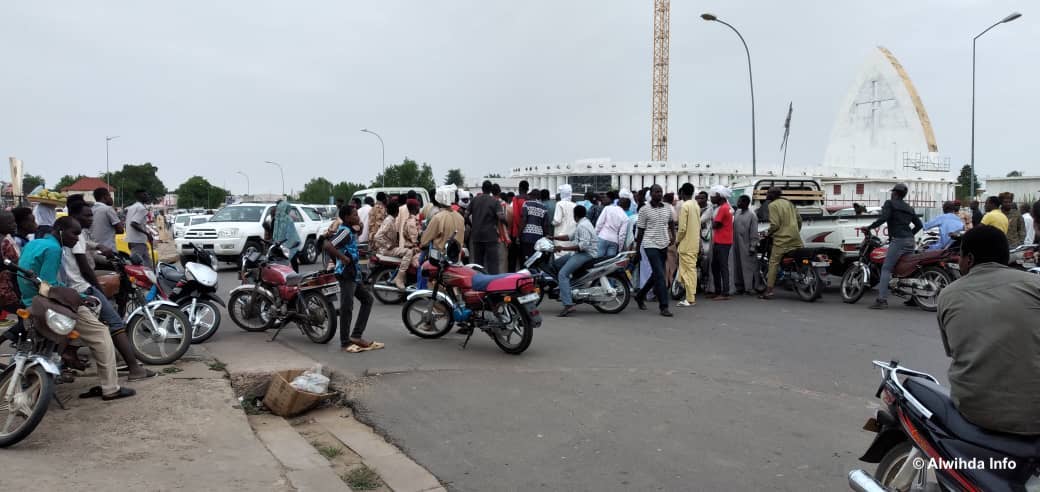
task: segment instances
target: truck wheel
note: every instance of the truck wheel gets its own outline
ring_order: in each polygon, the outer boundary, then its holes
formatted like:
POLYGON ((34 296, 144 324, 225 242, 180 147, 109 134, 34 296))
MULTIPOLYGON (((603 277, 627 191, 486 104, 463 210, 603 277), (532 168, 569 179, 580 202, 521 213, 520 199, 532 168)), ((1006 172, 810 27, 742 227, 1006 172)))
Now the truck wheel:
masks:
MULTIPOLYGON (((264 253, 263 247, 258 241, 254 240, 248 240, 245 244, 241 253, 241 257, 244 257, 254 252, 262 254, 264 253)), ((241 259, 240 257, 239 263, 241 266, 241 259)))
POLYGON ((309 238, 305 243, 302 251, 303 253, 302 259, 304 264, 314 264, 317 260, 319 255, 315 240, 313 238, 309 238))

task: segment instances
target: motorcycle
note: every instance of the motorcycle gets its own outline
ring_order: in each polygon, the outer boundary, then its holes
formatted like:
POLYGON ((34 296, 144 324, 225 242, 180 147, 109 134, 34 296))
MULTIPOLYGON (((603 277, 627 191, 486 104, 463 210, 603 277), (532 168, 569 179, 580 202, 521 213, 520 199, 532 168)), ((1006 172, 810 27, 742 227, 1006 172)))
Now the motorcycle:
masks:
POLYGON ((61 379, 61 350, 70 340, 79 337, 74 330, 77 318, 76 310, 83 305, 99 310, 98 299, 91 297, 84 299, 73 289, 50 285, 40 280, 34 272, 21 269, 14 263, 4 259, 3 268, 35 284, 39 290, 29 310, 21 309, 16 312, 25 329, 14 344, 15 350, 10 364, 0 372, 0 448, 10 447, 28 437, 41 422, 54 396, 55 386, 61 379))
POLYGON ((335 335, 337 316, 333 301, 339 295, 339 284, 334 274, 327 271, 320 271, 308 274, 297 274, 286 264, 287 256, 279 242, 271 244, 264 256, 256 252, 243 256, 241 262, 240 277, 243 283, 231 291, 228 303, 228 312, 233 322, 245 331, 262 332, 272 328, 277 329, 269 341, 274 341, 287 323, 295 322, 303 334, 315 343, 325 344, 335 335))
POLYGON ((1040 246, 1036 244, 1024 244, 1009 250, 1009 263, 1012 267, 1027 271, 1033 271, 1039 267, 1036 254, 1037 250, 1040 246))
MULTIPOLYGON (((591 305, 598 311, 609 314, 621 313, 631 301, 631 286, 625 270, 633 252, 626 251, 610 257, 591 258, 571 275, 572 297, 575 304, 587 303, 591 305)), ((542 238, 535 243, 534 252, 524 263, 525 268, 517 273, 530 273, 541 291, 541 295, 556 300, 560 300, 559 274, 554 261, 554 242, 547 238, 542 238)))
POLYGON ((431 246, 429 256, 422 270, 433 282, 433 289, 416 291, 408 296, 402 308, 402 319, 409 332, 421 338, 431 339, 441 337, 450 332, 456 322, 469 330, 463 348, 467 346, 476 328, 489 335, 500 349, 509 354, 518 355, 525 351, 532 342, 533 330, 542 324, 541 314, 537 309, 540 293, 533 278, 527 273, 488 275, 453 260, 459 257, 461 249, 453 235, 443 251, 431 246))
MULTIPOLYGON (((890 291, 897 296, 911 299, 923 310, 933 312, 937 310, 938 294, 959 276, 954 267, 959 262, 959 246, 962 233, 950 233, 953 240, 943 249, 936 249, 904 255, 893 270, 890 291)), ((865 237, 859 248, 858 259, 846 269, 841 282, 841 292, 843 301, 847 303, 856 303, 868 290, 879 282, 881 271, 887 252, 887 248, 878 236, 865 229, 865 237)))
POLYGON ((950 398, 948 389, 940 386, 934 376, 903 367, 896 361, 888 362, 874 361, 873 365, 880 368, 882 380, 876 395, 884 404, 863 428, 877 434, 860 461, 879 464, 874 476, 860 469, 850 471, 848 478, 851 489, 859 491, 911 491, 940 490, 992 491, 1037 490, 1040 486, 1040 465, 1036 459, 1040 454, 1040 438, 994 432, 975 426, 961 415, 950 398))
MULTIPOLYGON (((832 262, 831 257, 840 258, 840 252, 826 248, 810 248, 795 249, 784 254, 780 261, 776 281, 778 285, 789 281, 800 299, 806 302, 813 302, 822 297, 822 290, 827 285, 826 278, 832 262)), ((772 247, 772 238, 767 236, 762 238, 759 242, 757 260, 757 271, 758 281, 755 289, 760 293, 765 291, 770 258, 772 247)))
POLYGON ((370 254, 369 259, 370 273, 368 279, 373 286, 373 294, 381 303, 389 305, 398 304, 405 301, 406 296, 416 290, 418 268, 413 265, 409 266, 405 283, 407 287, 403 292, 394 285, 394 279, 398 273, 402 258, 379 254, 370 254))
POLYGON ((224 302, 216 293, 218 278, 216 267, 217 262, 214 254, 189 243, 194 251, 192 255, 182 257, 183 272, 173 265, 162 263, 158 263, 158 292, 164 298, 176 303, 184 313, 192 327, 191 343, 195 344, 204 342, 214 335, 218 329, 221 321, 220 307, 226 306, 224 302))
POLYGON ((138 360, 149 365, 163 365, 170 364, 181 358, 191 345, 190 324, 188 318, 176 303, 165 299, 159 294, 158 278, 155 272, 143 264, 141 258, 135 255, 129 258, 129 263, 124 255, 116 255, 109 259, 115 272, 97 272, 97 278, 103 294, 113 301, 126 321, 126 330, 131 342, 131 347, 138 360))

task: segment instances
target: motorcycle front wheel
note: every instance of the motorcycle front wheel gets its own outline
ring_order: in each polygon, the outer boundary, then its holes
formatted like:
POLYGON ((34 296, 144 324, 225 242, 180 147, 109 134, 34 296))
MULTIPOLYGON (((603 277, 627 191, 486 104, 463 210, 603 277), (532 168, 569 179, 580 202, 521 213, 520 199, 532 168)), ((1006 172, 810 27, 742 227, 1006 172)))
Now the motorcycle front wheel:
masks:
POLYGON ((799 268, 800 278, 794 282, 794 288, 800 299, 806 302, 813 302, 821 296, 822 281, 817 270, 810 265, 804 265, 799 268))
POLYGON ((15 383, 15 367, 13 364, 0 373, 0 448, 6 448, 16 444, 30 435, 42 420, 47 410, 54 391, 53 375, 49 374, 39 365, 32 366, 23 372, 18 379, 16 392, 10 402, 6 398, 9 387, 15 383))
POLYGON ((524 352, 531 344, 533 337, 533 329, 530 317, 526 310, 517 300, 513 299, 509 302, 502 302, 494 307, 494 316, 505 326, 501 328, 495 327, 490 330, 493 339, 500 349, 510 355, 518 355, 524 352))
POLYGON ((250 332, 263 332, 273 327, 274 323, 273 311, 274 307, 268 298, 251 290, 244 290, 233 293, 230 297, 227 304, 230 317, 235 324, 244 330, 250 332))
POLYGON ((402 320, 409 332, 416 336, 426 339, 439 338, 450 332, 454 324, 454 319, 451 307, 444 300, 427 295, 412 298, 407 301, 402 308, 402 320))
POLYGON ((131 341, 131 347, 137 359, 145 364, 154 365, 168 365, 181 358, 191 345, 191 326, 185 314, 178 308, 161 304, 152 310, 153 323, 144 311, 133 317, 127 323, 127 332, 131 341))
POLYGON ((328 343, 335 336, 337 318, 334 306, 326 297, 318 292, 308 292, 303 294, 301 300, 304 310, 301 314, 306 320, 296 321, 304 333, 312 342, 322 344, 328 343))
POLYGON ((181 301, 181 308, 192 325, 192 338, 191 343, 196 344, 205 342, 216 333, 221 322, 221 315, 217 305, 212 301, 205 299, 200 299, 195 302, 195 307, 193 313, 191 298, 189 298, 181 301))
POLYGON ((632 296, 630 286, 624 273, 621 272, 610 275, 607 279, 611 287, 615 289, 615 297, 611 301, 594 303, 593 306, 598 312, 609 314, 616 314, 622 312, 629 304, 632 296))
POLYGON ((842 277, 840 288, 843 302, 853 304, 859 301, 869 288, 869 286, 864 275, 862 266, 853 265, 846 270, 842 277))

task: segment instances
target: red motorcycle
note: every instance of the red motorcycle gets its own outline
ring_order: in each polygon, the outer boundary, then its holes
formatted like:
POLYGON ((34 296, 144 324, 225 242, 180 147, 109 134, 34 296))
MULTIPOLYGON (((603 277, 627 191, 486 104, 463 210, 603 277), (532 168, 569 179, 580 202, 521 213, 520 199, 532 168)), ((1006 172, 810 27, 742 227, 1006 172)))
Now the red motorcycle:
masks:
POLYGON ((417 291, 409 295, 402 309, 403 322, 411 333, 422 338, 438 338, 450 332, 456 322, 469 330, 463 348, 467 345, 476 328, 487 333, 503 352, 515 355, 524 352, 532 343, 533 329, 541 325, 541 315, 537 308, 540 293, 531 274, 519 273, 487 275, 477 269, 452 260, 460 257, 461 249, 453 237, 448 242, 444 252, 432 247, 422 272, 433 282, 432 289, 417 291))
POLYGON ((339 293, 339 285, 334 273, 323 271, 306 274, 299 274, 286 264, 286 257, 280 243, 273 243, 264 257, 255 252, 242 256, 240 274, 243 284, 231 291, 228 303, 228 311, 233 322, 246 331, 259 332, 273 328, 277 329, 270 341, 276 338, 286 323, 295 322, 303 333, 313 342, 325 344, 335 335, 337 318, 333 301, 339 293))
MULTIPOLYGON (((956 269, 959 259, 961 233, 951 233, 952 240, 944 249, 935 249, 903 255, 893 270, 890 286, 891 293, 897 296, 911 299, 923 310, 933 312, 937 310, 938 293, 957 278, 959 273, 956 269)), ((865 236, 859 250, 859 259, 847 268, 842 278, 841 291, 843 301, 847 303, 855 303, 872 287, 879 283, 881 271, 888 249, 876 235, 865 229, 865 236)))
POLYGON ((372 284, 374 297, 384 304, 398 304, 404 301, 408 293, 415 291, 418 269, 413 265, 409 267, 405 282, 408 287, 403 291, 397 288, 393 280, 398 273, 402 258, 379 254, 370 254, 369 259, 370 272, 368 280, 372 284))

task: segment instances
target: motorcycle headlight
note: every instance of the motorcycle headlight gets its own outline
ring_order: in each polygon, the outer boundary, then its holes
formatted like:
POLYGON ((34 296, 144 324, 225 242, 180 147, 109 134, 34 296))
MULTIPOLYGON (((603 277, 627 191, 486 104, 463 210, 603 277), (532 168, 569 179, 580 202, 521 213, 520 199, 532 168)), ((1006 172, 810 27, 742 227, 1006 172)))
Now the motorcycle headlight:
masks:
POLYGON ((68 335, 74 328, 76 321, 75 319, 58 312, 52 309, 47 309, 46 314, 46 321, 51 330, 63 336, 68 335))
POLYGON ((217 235, 221 238, 239 238, 239 228, 228 228, 220 231, 217 235))

